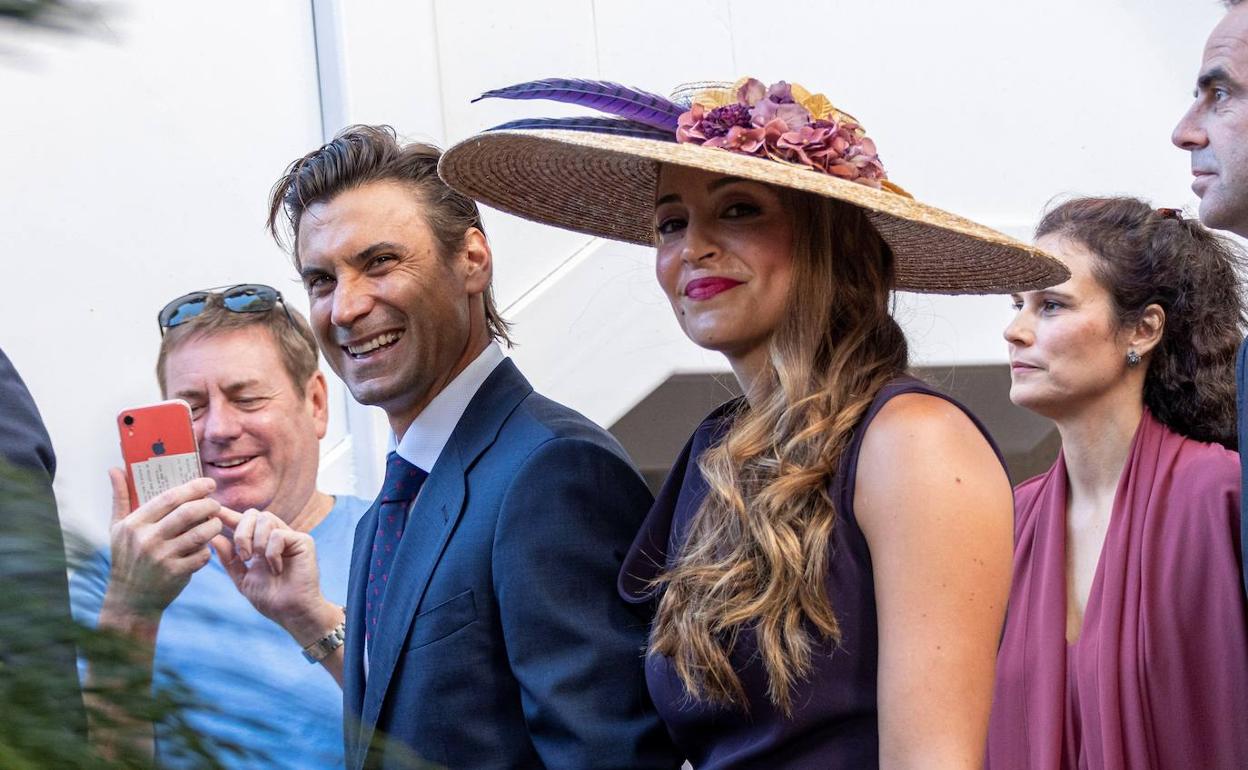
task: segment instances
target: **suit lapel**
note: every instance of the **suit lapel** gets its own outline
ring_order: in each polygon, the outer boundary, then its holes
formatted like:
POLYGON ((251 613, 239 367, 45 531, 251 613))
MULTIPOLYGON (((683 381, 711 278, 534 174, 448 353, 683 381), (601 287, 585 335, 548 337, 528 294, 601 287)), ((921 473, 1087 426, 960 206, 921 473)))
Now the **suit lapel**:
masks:
MULTIPOLYGON (((466 475, 481 453, 493 443, 506 418, 533 389, 508 358, 500 363, 474 396, 433 468, 411 512, 391 571, 369 663, 367 681, 362 693, 359 749, 364 752, 371 741, 384 699, 413 622, 435 569, 464 511, 466 475)), ((352 594, 353 601, 360 607, 358 621, 348 624, 358 630, 356 648, 363 650, 363 595, 361 586, 359 598, 352 594)), ((366 560, 358 553, 353 553, 353 577, 366 576, 366 560), (357 557, 361 560, 360 573, 356 567, 357 557)), ((372 511, 371 519, 375 530, 376 512, 372 511)))
POLYGON ((390 572, 383 608, 379 616, 370 656, 367 683, 364 691, 361 745, 367 747, 400 654, 405 646, 408 631, 428 585, 430 577, 462 513, 464 496, 464 485, 460 462, 444 449, 435 469, 426 482, 404 528, 404 535, 390 572))
POLYGON ((359 733, 365 687, 365 679, 363 663, 366 592, 368 571, 367 564, 376 530, 378 512, 376 501, 358 521, 353 543, 346 607, 346 636, 344 650, 343 694, 344 700, 344 741, 346 749, 346 759, 351 767, 359 767, 363 760, 359 733), (358 761, 351 761, 358 754, 358 761))

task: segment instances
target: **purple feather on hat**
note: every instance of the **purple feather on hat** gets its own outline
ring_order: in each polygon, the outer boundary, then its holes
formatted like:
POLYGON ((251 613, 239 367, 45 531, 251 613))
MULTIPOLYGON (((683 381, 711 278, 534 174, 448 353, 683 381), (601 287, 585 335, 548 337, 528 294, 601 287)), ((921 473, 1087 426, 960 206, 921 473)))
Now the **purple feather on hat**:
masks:
POLYGON ((488 91, 472 101, 488 98, 523 99, 543 99, 586 106, 649 126, 675 133, 680 115, 686 111, 684 107, 661 96, 611 82, 576 79, 542 79, 488 91))
POLYGON ((612 135, 626 136, 671 142, 676 142, 676 137, 672 132, 665 129, 661 129, 636 121, 617 118, 593 117, 566 117, 564 118, 538 118, 514 120, 491 128, 490 131, 536 129, 554 129, 573 130, 612 135))

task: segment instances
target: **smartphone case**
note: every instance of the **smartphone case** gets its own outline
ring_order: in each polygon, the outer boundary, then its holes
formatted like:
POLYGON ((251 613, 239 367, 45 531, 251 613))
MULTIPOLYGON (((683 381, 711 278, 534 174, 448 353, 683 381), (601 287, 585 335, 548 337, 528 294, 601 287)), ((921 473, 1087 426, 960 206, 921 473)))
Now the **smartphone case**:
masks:
POLYGON ((191 410, 185 401, 171 400, 124 410, 118 414, 117 421, 122 455, 125 463, 132 510, 166 490, 203 475, 192 425, 191 410))

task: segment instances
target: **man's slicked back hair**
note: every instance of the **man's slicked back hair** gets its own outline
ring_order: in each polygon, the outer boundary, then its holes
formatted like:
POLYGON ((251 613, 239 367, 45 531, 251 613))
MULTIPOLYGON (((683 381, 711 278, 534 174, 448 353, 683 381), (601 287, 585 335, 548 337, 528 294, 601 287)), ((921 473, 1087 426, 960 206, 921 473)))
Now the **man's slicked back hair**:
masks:
MULTIPOLYGON (((340 194, 373 182, 392 181, 409 186, 423 204, 421 212, 443 259, 448 259, 462 248, 467 229, 475 228, 485 233, 476 201, 451 189, 437 175, 437 166, 442 152, 437 146, 421 143, 400 144, 391 126, 354 125, 342 130, 333 140, 292 163, 272 189, 267 226, 274 238, 281 244, 283 227, 290 227, 292 253, 296 267, 300 266, 298 235, 301 219, 309 206, 330 201, 340 194)), ((511 347, 508 325, 496 308, 491 285, 483 294, 487 330, 493 339, 511 347)))

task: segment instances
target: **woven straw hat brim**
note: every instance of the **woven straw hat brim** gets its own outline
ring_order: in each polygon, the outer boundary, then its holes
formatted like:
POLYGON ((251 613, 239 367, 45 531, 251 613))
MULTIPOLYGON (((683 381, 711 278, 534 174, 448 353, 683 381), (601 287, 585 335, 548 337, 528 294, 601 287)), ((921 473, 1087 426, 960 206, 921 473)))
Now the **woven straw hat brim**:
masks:
POLYGON ((570 130, 544 129, 484 132, 463 141, 444 152, 438 172, 451 187, 491 207, 535 221, 578 232, 648 246, 655 245, 653 213, 660 164, 671 164, 734 176, 829 197, 862 207, 896 256, 897 289, 918 292, 956 294, 1006 293, 1044 288, 1064 281, 1070 276, 1064 265, 1041 251, 981 225, 898 194, 879 190, 798 166, 714 148, 570 130))

